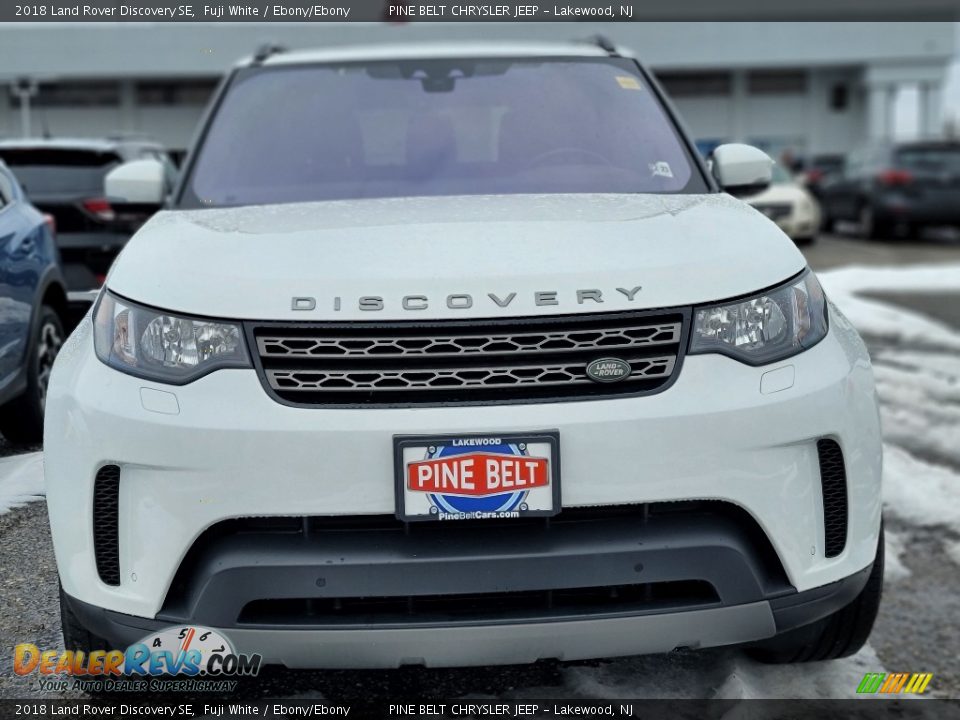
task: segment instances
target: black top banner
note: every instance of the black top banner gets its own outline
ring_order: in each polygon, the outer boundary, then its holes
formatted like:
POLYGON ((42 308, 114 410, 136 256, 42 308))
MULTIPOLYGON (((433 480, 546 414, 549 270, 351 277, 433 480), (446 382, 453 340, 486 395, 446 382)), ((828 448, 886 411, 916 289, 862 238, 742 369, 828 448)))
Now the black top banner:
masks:
POLYGON ((51 2, 0 2, 0 22, 166 22, 189 23, 257 22, 279 23, 356 22, 570 22, 705 21, 765 21, 880 20, 903 21, 960 19, 960 4, 954 0, 845 0, 805 0, 801 3, 771 2, 767 0, 659 0, 632 1, 576 0, 572 2, 546 2, 539 0, 259 0, 247 2, 130 0, 125 2, 105 0, 55 0, 51 2))

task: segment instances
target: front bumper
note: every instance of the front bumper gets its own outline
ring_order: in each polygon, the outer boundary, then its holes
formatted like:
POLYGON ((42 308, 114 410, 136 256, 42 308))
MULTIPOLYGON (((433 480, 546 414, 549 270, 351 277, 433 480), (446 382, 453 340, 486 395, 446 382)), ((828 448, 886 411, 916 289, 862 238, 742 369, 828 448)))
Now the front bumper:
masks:
MULTIPOLYGON (((127 376, 104 366, 94 355, 88 319, 74 333, 56 365, 48 402, 45 463, 53 540, 64 590, 71 597, 135 628, 186 621, 231 627, 229 638, 288 665, 387 666, 419 661, 443 665, 626 654, 757 640, 781 629, 773 608, 857 575, 873 563, 880 523, 880 433, 872 374, 863 344, 843 317, 833 311, 830 334, 814 348, 784 362, 754 369, 723 356, 689 356, 673 387, 649 397, 531 405, 381 409, 307 409, 287 407, 270 400, 253 370, 223 370, 176 389, 127 376), (448 621, 423 632, 407 624, 369 629, 247 627, 210 611, 188 594, 178 610, 174 580, 194 544, 208 528, 239 517, 390 516, 394 509, 392 435, 559 429, 563 508, 714 500, 742 509, 767 539, 779 570, 754 574, 755 589, 742 593, 731 577, 750 577, 752 561, 737 562, 734 576, 722 570, 735 528, 722 535, 726 540, 697 545, 697 527, 681 535, 721 597, 712 604, 609 616, 525 618, 519 633, 516 623, 457 625, 448 621), (122 468, 119 498, 120 586, 100 582, 93 553, 92 477, 106 463, 122 468), (838 441, 846 457, 849 514, 846 545, 837 558, 824 556, 824 518, 816 442, 825 437, 838 441), (411 632, 420 638, 418 651, 409 656, 411 632), (523 642, 497 642, 512 633, 523 642)), ((641 583, 675 565, 676 554, 657 571, 655 534, 635 527, 631 547, 589 543, 603 533, 586 534, 558 557, 554 548, 522 543, 494 554, 494 562, 466 570, 463 553, 409 547, 408 558, 431 558, 435 565, 408 563, 405 571, 380 577, 383 555, 404 556, 396 545, 380 543, 377 555, 355 544, 323 546, 301 556, 285 551, 265 566, 293 565, 300 569, 282 581, 254 572, 246 584, 263 584, 274 595, 321 596, 345 585, 362 595, 356 577, 372 578, 383 594, 522 590, 532 567, 547 568, 554 552, 554 572, 577 586, 620 583, 639 564, 646 567, 641 583), (322 563, 336 578, 317 591, 317 566, 322 563), (456 589, 428 579, 460 577, 456 589), (608 561, 590 563, 601 550, 608 561), (509 557, 524 561, 511 569, 509 557)), ((242 556, 234 569, 257 567, 256 555, 242 556)), ((216 574, 187 585, 195 587, 225 580, 216 574)), ((631 539, 629 527, 614 540, 631 539)), ((664 540, 674 552, 679 538, 664 540)))
MULTIPOLYGON (((404 666, 459 667, 498 664, 526 664, 542 660, 566 661, 668 652, 680 648, 692 649, 749 643, 822 618, 850 603, 866 585, 870 567, 824 587, 771 600, 674 612, 657 612, 490 624, 455 624, 361 628, 326 628, 320 629, 232 628, 225 631, 238 653, 260 654, 265 664, 277 664, 292 668, 395 668, 404 666)), ((109 647, 124 648, 172 625, 170 621, 139 618, 99 608, 67 596, 63 599, 87 628, 108 641, 109 647)))

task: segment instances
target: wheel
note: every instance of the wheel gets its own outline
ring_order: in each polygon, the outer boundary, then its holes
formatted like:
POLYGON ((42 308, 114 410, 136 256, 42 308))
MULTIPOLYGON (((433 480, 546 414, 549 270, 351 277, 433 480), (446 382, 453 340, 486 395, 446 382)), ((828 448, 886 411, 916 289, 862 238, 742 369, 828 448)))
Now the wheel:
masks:
POLYGON ((881 599, 884 569, 884 533, 881 525, 877 555, 867 582, 860 594, 847 606, 827 617, 810 625, 787 631, 748 649, 748 654, 755 659, 767 663, 780 664, 819 661, 848 657, 858 652, 867 641, 876 619, 881 599))
POLYGON ((94 650, 109 650, 108 641, 92 633, 83 626, 72 610, 61 585, 59 589, 62 632, 64 640, 64 649, 77 651, 78 650, 84 651, 87 655, 94 650))
POLYGON ((24 393, 0 409, 0 432, 10 442, 20 444, 35 444, 42 441, 44 412, 47 390, 53 363, 64 341, 64 334, 61 322, 56 312, 48 306, 42 306, 39 313, 39 321, 27 361, 27 386, 24 393))
POLYGON ((867 239, 884 239, 890 237, 892 229, 886 221, 877 215, 872 206, 868 203, 864 203, 860 208, 858 216, 858 222, 861 235, 867 239))

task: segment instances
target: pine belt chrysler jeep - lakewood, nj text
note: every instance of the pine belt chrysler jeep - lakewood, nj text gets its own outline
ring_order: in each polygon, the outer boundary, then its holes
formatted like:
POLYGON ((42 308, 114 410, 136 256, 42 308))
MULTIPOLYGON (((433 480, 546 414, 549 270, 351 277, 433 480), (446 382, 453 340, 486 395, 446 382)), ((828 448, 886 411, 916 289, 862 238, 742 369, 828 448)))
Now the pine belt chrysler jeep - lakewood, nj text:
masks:
MULTIPOLYGON (((882 575, 880 430, 871 365, 857 332, 827 299, 793 243, 767 218, 737 198, 769 184, 772 162, 756 148, 724 144, 702 162, 655 81, 638 61, 604 44, 414 46, 263 52, 234 68, 216 95, 174 193, 121 252, 95 305, 56 360, 47 400, 45 466, 67 648, 122 647, 172 625, 213 627, 237 649, 289 667, 453 666, 612 656, 742 643, 770 662, 846 656, 864 644, 877 611, 882 575)), ((114 168, 104 190, 113 203, 161 203, 164 168, 150 159, 114 168)))

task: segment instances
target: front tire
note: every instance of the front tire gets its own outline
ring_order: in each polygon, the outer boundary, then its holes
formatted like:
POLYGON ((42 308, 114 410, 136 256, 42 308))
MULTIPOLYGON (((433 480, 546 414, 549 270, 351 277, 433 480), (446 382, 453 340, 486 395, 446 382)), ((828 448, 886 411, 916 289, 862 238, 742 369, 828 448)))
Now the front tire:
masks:
POLYGON ((64 341, 63 327, 58 315, 51 307, 44 305, 40 309, 36 333, 33 335, 26 366, 27 376, 27 386, 24 393, 0 409, 0 432, 9 441, 16 444, 36 444, 42 442, 44 412, 48 385, 54 361, 64 341))
POLYGON ((881 600, 884 569, 884 532, 881 524, 877 554, 867 582, 860 594, 848 605, 829 616, 809 625, 787 631, 748 649, 748 654, 759 662, 778 664, 810 662, 837 659, 851 656, 860 650, 867 641, 876 619, 881 600))

